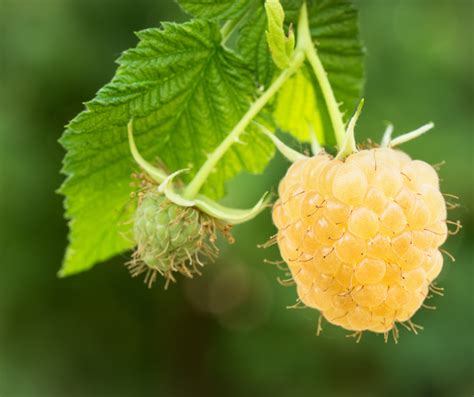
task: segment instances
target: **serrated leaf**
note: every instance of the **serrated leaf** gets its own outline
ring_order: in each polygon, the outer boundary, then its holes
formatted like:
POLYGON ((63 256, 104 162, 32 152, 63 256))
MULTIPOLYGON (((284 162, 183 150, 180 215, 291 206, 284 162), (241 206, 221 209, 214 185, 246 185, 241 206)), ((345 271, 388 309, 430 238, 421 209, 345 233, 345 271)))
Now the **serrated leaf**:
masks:
MULTIPOLYGON (((255 92, 254 81, 246 66, 237 56, 221 46, 221 35, 217 24, 200 19, 182 25, 164 24, 162 29, 148 29, 137 34, 141 41, 136 48, 125 52, 119 60, 119 67, 113 80, 98 92, 96 98, 87 104, 87 110, 78 115, 69 125, 61 141, 67 151, 63 171, 68 177, 60 191, 66 196, 67 217, 70 221, 70 242, 61 274, 68 275, 88 269, 98 262, 103 261, 133 246, 128 234, 134 207, 130 199, 130 173, 137 168, 130 153, 127 137, 127 124, 133 116, 135 139, 141 154, 148 160, 160 159, 170 171, 191 168, 185 178, 191 178, 206 159, 208 154, 214 150, 247 110, 255 92)), ((274 149, 269 141, 256 131, 249 130, 240 139, 253 144, 234 145, 220 162, 201 192, 212 198, 223 196, 225 181, 244 170, 255 173, 262 171, 273 154, 274 149)))
POLYGON ((183 10, 193 16, 206 19, 212 19, 225 20, 239 17, 246 9, 252 0, 176 0, 183 10))

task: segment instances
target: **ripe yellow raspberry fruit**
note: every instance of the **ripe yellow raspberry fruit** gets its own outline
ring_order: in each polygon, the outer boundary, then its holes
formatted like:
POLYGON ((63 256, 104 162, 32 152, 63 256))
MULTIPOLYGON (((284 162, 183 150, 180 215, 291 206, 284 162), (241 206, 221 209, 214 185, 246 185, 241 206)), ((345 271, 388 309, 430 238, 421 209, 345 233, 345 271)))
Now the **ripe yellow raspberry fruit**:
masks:
POLYGON ((349 330, 385 333, 391 330, 397 322, 408 321, 421 306, 427 295, 430 285, 442 270, 443 260, 439 247, 445 242, 448 233, 446 225, 446 203, 440 191, 438 175, 432 167, 423 161, 413 160, 405 153, 387 148, 358 151, 342 161, 323 154, 294 162, 279 186, 279 199, 273 208, 273 220, 278 229, 277 239, 281 254, 288 265, 296 285, 299 298, 305 305, 319 310, 327 321, 349 330))

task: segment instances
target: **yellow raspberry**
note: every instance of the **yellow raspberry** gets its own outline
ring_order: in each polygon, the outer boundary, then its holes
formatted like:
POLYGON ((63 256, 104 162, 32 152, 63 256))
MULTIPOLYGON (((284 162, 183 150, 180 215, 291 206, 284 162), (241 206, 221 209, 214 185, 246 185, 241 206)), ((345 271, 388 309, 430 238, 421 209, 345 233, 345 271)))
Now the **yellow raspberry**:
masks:
POLYGON ((296 285, 299 298, 305 305, 318 310, 327 321, 353 331, 369 331, 386 334, 399 322, 408 321, 422 305, 427 295, 430 285, 442 270, 443 260, 439 248, 446 240, 448 232, 446 225, 446 203, 439 189, 439 180, 436 171, 427 163, 412 159, 404 153, 391 149, 379 148, 357 152, 342 161, 323 154, 294 162, 279 186, 279 199, 273 208, 273 220, 278 229, 278 243, 281 254, 288 265, 296 285))

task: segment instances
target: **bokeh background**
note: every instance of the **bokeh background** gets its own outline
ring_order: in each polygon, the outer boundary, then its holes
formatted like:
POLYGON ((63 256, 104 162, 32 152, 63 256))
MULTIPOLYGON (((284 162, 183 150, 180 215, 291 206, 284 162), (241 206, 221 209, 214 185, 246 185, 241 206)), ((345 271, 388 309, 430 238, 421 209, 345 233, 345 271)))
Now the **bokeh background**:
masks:
MULTIPOLYGON (((381 336, 365 335, 359 345, 335 327, 326 326, 321 337, 315 337, 317 313, 310 310, 287 310, 295 301, 295 289, 281 287, 275 279, 282 274, 262 260, 277 257, 276 251, 262 251, 255 247, 274 232, 269 213, 235 230, 238 244, 224 247, 220 262, 205 269, 204 278, 190 282, 182 280, 165 292, 159 286, 149 291, 139 279, 131 279, 123 265, 126 255, 73 278, 56 279, 66 244, 67 231, 62 208, 62 198, 54 193, 63 178, 59 173, 63 150, 57 143, 64 126, 115 72, 114 58, 137 41, 131 32, 157 25, 160 20, 181 20, 185 18, 171 0, 0 0, 0 397, 259 396, 471 396, 474 392, 473 305, 473 205, 474 65, 473 42, 474 1, 465 0, 359 0, 363 38, 368 46, 366 105, 358 130, 359 138, 380 139, 386 120, 394 122, 400 134, 433 119, 437 126, 433 133, 403 147, 412 155, 433 163, 446 162, 441 171, 443 191, 461 196, 462 207, 450 216, 463 221, 463 232, 448 242, 447 249, 458 258, 455 264, 447 262, 438 283, 446 288, 445 298, 435 297, 436 311, 420 311, 415 320, 426 328, 418 337, 403 330, 399 344, 384 343, 381 336)), ((278 156, 263 177, 241 176, 231 184, 228 202, 241 206, 250 204, 265 190, 275 186, 288 164, 278 156)))

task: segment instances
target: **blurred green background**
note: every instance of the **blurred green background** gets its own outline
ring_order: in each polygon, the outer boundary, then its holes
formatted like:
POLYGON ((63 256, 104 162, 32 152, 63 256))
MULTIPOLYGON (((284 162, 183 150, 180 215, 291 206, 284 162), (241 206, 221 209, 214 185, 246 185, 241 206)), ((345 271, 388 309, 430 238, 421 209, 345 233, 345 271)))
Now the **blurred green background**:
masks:
MULTIPOLYGON (((62 208, 62 199, 54 192, 63 179, 59 172, 63 151, 57 142, 65 123, 83 108, 82 104, 113 76, 118 54, 137 42, 131 32, 156 25, 162 20, 184 20, 173 0, 0 0, 0 397, 199 396, 471 396, 474 392, 473 305, 473 140, 474 2, 467 0, 359 0, 363 36, 368 48, 366 106, 358 131, 359 139, 370 137, 379 140, 386 120, 394 122, 399 134, 431 120, 437 122, 433 133, 403 147, 412 155, 432 163, 447 162, 441 171, 443 191, 459 195, 463 206, 450 217, 463 220, 464 231, 447 243, 447 249, 457 257, 456 263, 447 262, 438 283, 446 288, 445 298, 435 297, 436 312, 422 310, 414 320, 426 328, 418 337, 403 330, 399 344, 384 344, 382 336, 365 335, 359 345, 335 327, 326 326, 321 337, 315 336, 318 313, 310 310, 286 310, 295 300, 295 289, 280 287, 275 278, 281 274, 262 259, 278 257, 275 251, 262 251, 255 247, 274 232, 269 213, 234 230, 239 244, 224 248, 220 263, 207 267, 204 276, 191 282, 182 280, 165 292, 159 286, 149 291, 139 279, 131 279, 123 265, 127 254, 76 278, 56 279, 66 244, 67 231, 62 208)), ((261 192, 277 183, 288 164, 277 156, 263 178, 241 176, 231 185, 229 202, 243 206, 254 202, 261 192)))

